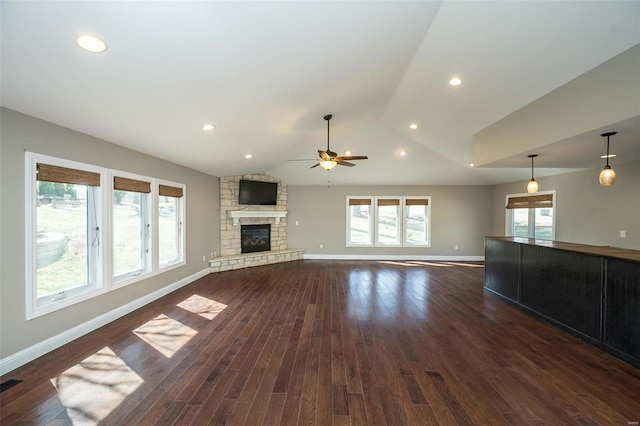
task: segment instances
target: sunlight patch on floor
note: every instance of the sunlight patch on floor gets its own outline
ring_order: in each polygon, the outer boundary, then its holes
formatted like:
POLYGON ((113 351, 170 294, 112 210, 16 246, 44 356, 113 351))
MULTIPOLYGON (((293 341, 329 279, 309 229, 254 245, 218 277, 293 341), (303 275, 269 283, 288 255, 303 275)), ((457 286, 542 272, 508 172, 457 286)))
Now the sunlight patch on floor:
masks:
POLYGON ((449 265, 458 266, 468 267, 477 268, 484 268, 484 264, 465 263, 451 262, 443 262, 449 265))
POLYGON ((67 370, 50 381, 57 390, 59 400, 67 409, 67 414, 73 424, 97 424, 105 418, 145 381, 124 363, 109 347, 105 347, 93 355, 67 370))
POLYGON ((445 267, 452 267, 452 265, 443 263, 437 263, 421 261, 412 261, 413 264, 418 265, 428 266, 445 267))
POLYGON ((197 334, 197 331, 163 314, 161 314, 132 332, 168 358, 170 358, 187 343, 193 336, 197 334))
POLYGON ((203 317, 209 320, 213 319, 228 306, 224 304, 211 299, 194 294, 177 305, 179 307, 203 317))
POLYGON ((419 266, 405 261, 377 261, 377 263, 387 264, 392 265, 403 266, 414 267, 419 266))

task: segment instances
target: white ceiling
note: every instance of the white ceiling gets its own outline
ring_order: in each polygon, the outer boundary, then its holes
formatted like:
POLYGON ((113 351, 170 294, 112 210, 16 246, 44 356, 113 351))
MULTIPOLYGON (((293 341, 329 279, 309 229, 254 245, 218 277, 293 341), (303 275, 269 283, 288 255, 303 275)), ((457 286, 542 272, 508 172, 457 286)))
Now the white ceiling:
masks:
MULTIPOLYGON (((640 42, 640 1, 562 1, 462 2, 455 1, 253 2, 127 2, 35 2, 1 1, 1 100, 3 106, 216 176, 266 172, 291 184, 342 184, 489 184, 528 179, 531 167, 525 153, 482 168, 469 168, 474 134, 640 42), (322 117, 331 112, 331 150, 370 156, 353 168, 339 167, 330 172, 310 167, 314 161, 286 161, 292 159, 313 159, 326 145, 326 123, 322 117), (84 32, 98 35, 109 45, 106 53, 89 54, 76 46, 75 39, 84 32), (465 83, 456 89, 446 83, 452 75, 460 75, 465 83), (210 133, 200 129, 208 121, 218 126, 210 133), (420 126, 415 132, 407 127, 413 121, 420 126)), ((602 142, 596 130, 588 129, 565 141, 539 141, 547 162, 538 163, 537 176, 598 165, 602 142)), ((637 121, 619 118, 620 144, 611 150, 624 149, 624 158, 640 159, 640 129, 637 121)))

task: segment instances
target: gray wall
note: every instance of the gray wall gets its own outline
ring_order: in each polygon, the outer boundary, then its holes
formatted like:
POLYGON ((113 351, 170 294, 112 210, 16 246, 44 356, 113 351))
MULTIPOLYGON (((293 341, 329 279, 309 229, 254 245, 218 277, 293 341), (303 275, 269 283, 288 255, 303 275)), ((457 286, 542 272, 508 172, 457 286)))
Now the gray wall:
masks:
POLYGON ((492 225, 492 187, 486 186, 346 186, 290 185, 288 187, 288 244, 290 248, 303 248, 306 255, 385 255, 482 256, 484 252, 482 237, 491 233, 492 225), (395 195, 400 196, 415 195, 431 195, 431 212, 432 220, 431 228, 432 242, 429 248, 363 248, 346 247, 346 196, 372 196, 395 195), (454 250, 455 245, 459 246, 458 251, 454 250))
POLYGON ((219 179, 211 176, 146 155, 4 108, 0 112, 1 125, 0 142, 0 254, 0 357, 4 358, 125 304, 207 268, 209 263, 201 261, 204 254, 208 257, 212 251, 219 251, 219 179), (25 311, 25 220, 24 157, 25 151, 39 153, 187 184, 187 203, 186 266, 181 267, 49 314, 27 321, 25 311))
MULTIPOLYGON (((611 162, 617 177, 615 184, 610 187, 600 187, 598 180, 600 169, 593 169, 542 178, 538 179, 540 190, 556 190, 556 203, 554 207, 556 216, 556 233, 555 240, 594 245, 604 245, 625 248, 640 249, 640 161, 616 166, 615 157, 611 162), (620 238, 620 230, 626 230, 626 238, 620 238)), ((505 195, 526 192, 526 181, 495 186, 493 194, 493 220, 493 235, 505 235, 505 195)))

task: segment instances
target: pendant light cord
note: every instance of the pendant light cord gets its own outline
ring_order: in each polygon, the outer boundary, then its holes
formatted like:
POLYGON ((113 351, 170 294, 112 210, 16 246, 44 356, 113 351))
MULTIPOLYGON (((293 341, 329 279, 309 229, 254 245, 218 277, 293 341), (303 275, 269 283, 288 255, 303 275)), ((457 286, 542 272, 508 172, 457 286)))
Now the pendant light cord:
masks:
POLYGON ((527 156, 531 158, 531 180, 535 180, 534 177, 534 158, 538 156, 537 154, 532 154, 532 155, 527 156))
POLYGON ((610 136, 608 134, 607 137, 607 145, 606 162, 606 166, 609 167, 609 162, 608 164, 609 158, 609 140, 610 136))

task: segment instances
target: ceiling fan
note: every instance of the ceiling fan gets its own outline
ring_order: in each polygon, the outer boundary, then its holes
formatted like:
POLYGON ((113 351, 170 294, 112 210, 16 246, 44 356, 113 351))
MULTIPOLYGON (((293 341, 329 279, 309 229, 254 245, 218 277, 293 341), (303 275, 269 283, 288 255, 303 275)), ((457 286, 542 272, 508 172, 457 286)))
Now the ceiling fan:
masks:
POLYGON ((369 158, 366 156, 338 156, 338 154, 330 150, 329 141, 329 137, 330 121, 332 117, 332 113, 324 116, 324 118, 327 122, 327 150, 317 150, 320 158, 319 162, 311 167, 312 168, 320 166, 326 170, 331 170, 337 165, 352 167, 356 164, 349 162, 353 160, 364 160, 369 158))

